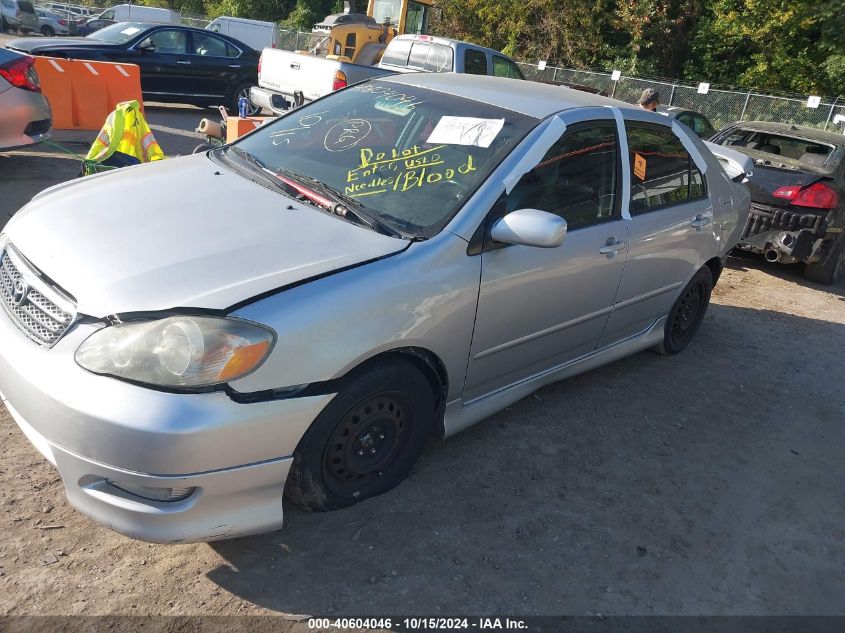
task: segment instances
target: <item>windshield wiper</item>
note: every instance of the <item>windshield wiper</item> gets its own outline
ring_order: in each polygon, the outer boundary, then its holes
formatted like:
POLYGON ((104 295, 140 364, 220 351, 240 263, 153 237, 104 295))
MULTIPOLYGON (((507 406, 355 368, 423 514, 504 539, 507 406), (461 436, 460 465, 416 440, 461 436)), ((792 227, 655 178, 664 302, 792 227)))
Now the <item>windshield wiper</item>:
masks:
POLYGON ((236 146, 229 146, 224 149, 226 153, 231 152, 247 165, 252 168, 250 171, 259 175, 265 180, 275 187, 284 191, 289 194, 297 194, 298 192, 287 183, 279 179, 275 173, 270 169, 259 159, 242 149, 236 146))
MULTIPOLYGON (((287 178, 302 185, 306 184, 325 196, 328 203, 323 205, 331 212, 342 217, 352 217, 358 222, 378 232, 395 237, 406 238, 413 237, 389 225, 366 211, 366 207, 353 198, 336 190, 328 185, 310 176, 291 170, 280 170, 279 176, 287 178)), ((322 200, 315 200, 319 205, 322 200)))

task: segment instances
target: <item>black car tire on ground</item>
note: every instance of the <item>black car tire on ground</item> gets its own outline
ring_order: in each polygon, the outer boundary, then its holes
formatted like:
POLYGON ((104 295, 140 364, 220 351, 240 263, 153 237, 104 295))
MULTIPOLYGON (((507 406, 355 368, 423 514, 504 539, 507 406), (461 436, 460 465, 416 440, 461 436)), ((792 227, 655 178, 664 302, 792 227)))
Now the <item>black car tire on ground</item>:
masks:
MULTIPOLYGON (((245 96, 249 100, 249 92, 252 85, 255 85, 250 82, 244 82, 235 87, 228 108, 231 115, 238 116, 239 110, 238 102, 241 96, 245 96)), ((247 109, 247 116, 256 116, 260 111, 260 109, 253 105, 250 100, 247 109)))
POLYGON ((55 36, 55 32, 53 28, 48 25, 45 25, 41 27, 41 34, 47 37, 51 37, 55 36))
POLYGON ((431 385, 424 375, 408 362, 397 359, 385 362, 352 378, 319 415, 300 441, 294 453, 294 461, 287 479, 285 494, 295 504, 308 510, 325 511, 347 507, 391 490, 405 478, 420 454, 430 434, 434 418, 435 400, 431 385))
POLYGON ((684 350, 691 341, 703 321, 711 296, 713 285, 712 273, 708 267, 704 265, 693 277, 683 290, 670 311, 664 330, 664 340, 655 350, 664 355, 674 355, 684 350))
POLYGON ((820 262, 811 264, 805 264, 804 269, 804 276, 806 280, 825 285, 833 285, 845 270, 845 233, 840 233, 836 243, 833 245, 825 259, 820 262))

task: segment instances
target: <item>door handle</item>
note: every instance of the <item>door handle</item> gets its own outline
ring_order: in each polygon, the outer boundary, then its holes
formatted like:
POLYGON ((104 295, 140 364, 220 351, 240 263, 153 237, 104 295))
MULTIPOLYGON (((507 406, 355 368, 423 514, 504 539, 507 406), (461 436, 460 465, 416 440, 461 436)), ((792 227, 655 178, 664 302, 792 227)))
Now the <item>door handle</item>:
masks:
POLYGON ((605 255, 609 258, 614 257, 617 252, 627 248, 627 243, 618 241, 615 237, 608 237, 605 245, 599 249, 599 253, 605 255))
POLYGON ((713 220, 712 216, 705 214, 699 214, 690 222, 691 226, 695 228, 699 231, 705 227, 710 225, 713 220))
POLYGON ((232 68, 241 68, 241 65, 239 64, 231 64, 227 67, 232 68))
POLYGON ((192 63, 188 60, 177 60, 177 64, 185 65, 189 65, 192 63))

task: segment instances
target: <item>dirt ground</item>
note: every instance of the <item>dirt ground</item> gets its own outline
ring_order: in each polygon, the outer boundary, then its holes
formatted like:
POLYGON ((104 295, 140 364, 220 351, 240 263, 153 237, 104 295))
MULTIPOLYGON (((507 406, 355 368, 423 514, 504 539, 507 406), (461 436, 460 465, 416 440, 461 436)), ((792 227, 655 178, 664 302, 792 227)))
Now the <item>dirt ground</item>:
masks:
MULTIPOLYGON (((845 394, 842 387, 845 364, 845 285, 826 289, 803 281, 798 267, 776 267, 752 260, 732 260, 716 290, 703 328, 685 353, 668 359, 645 352, 542 390, 454 438, 427 448, 409 479, 391 493, 344 511, 313 515, 286 506, 286 527, 273 534, 211 544, 160 546, 129 540, 89 521, 67 505, 59 475, 24 438, 4 408, 0 408, 0 614, 522 614, 845 614, 845 507, 845 394)), ((0 156, 0 225, 37 190, 75 175, 78 164, 45 147, 0 156)), ((197 139, 188 132, 207 111, 152 107, 149 117, 166 152, 186 154, 197 139)), ((70 147, 80 151, 88 141, 80 137, 70 147)))

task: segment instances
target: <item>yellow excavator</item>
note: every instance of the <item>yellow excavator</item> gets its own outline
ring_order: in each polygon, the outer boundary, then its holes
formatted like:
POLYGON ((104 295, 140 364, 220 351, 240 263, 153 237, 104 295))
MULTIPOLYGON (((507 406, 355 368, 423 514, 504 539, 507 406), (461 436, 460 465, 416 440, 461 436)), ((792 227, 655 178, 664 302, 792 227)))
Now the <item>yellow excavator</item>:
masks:
POLYGON ((430 12, 435 0, 368 0, 367 14, 356 12, 354 1, 344 2, 344 12, 327 16, 324 20, 314 25, 308 50, 299 52, 311 54, 334 60, 366 65, 373 65, 378 63, 387 45, 395 36, 405 33, 426 33, 430 12))

